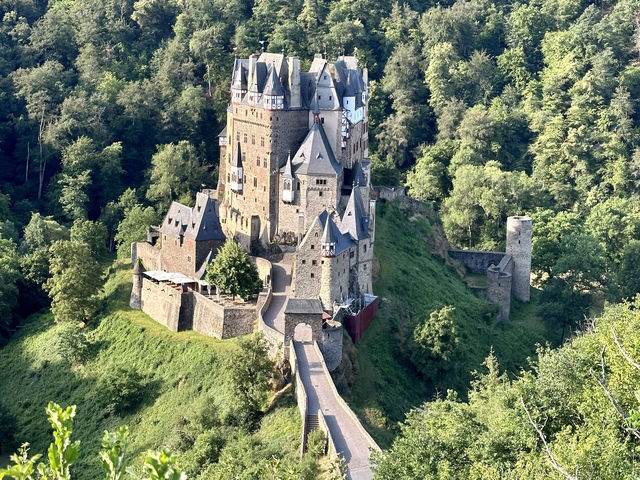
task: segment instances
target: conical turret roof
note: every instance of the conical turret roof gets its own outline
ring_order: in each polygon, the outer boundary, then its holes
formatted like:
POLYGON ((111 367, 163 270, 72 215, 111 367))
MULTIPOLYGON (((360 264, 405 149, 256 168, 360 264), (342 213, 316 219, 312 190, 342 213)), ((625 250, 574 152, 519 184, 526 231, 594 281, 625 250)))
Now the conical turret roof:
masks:
POLYGON ((289 178, 289 179, 293 178, 292 169, 291 157, 290 152, 287 159, 287 160, 285 164, 283 174, 283 178, 289 178))
POLYGON ((242 167, 242 162, 241 147, 240 142, 237 142, 237 143, 231 163, 232 166, 240 168, 242 167))
POLYGON ((368 229, 369 223, 369 217, 365 214, 365 210, 362 201, 359 186, 355 185, 352 190, 350 197, 341 222, 341 227, 340 229, 342 233, 349 233, 354 240, 359 240, 369 238, 369 233, 368 229))
POLYGON ((277 76, 275 66, 270 66, 269 70, 263 91, 263 95, 274 96, 284 96, 284 91, 277 76))
POLYGON ((335 224, 333 225, 330 215, 327 215, 326 221, 325 223, 323 235, 321 240, 323 244, 336 244, 338 239, 337 234, 334 230, 335 224))

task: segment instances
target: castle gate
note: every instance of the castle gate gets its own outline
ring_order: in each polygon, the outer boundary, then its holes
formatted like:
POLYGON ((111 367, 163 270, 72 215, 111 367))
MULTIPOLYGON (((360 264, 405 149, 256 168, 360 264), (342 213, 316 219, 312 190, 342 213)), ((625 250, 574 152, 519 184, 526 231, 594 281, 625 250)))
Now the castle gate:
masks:
POLYGON ((284 315, 284 343, 288 346, 294 338, 296 327, 300 324, 305 324, 311 326, 311 340, 319 343, 323 343, 322 320, 323 311, 321 302, 319 298, 289 298, 286 305, 284 315))

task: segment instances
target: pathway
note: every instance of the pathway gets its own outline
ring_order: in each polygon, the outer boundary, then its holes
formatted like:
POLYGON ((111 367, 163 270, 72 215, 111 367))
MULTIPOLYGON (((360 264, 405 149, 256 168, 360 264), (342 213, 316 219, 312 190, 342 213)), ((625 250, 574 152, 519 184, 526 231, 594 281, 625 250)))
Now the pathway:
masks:
MULTIPOLYGON (((321 408, 337 451, 344 457, 348 466, 347 479, 354 480, 370 480, 372 476, 369 460, 370 453, 369 443, 354 419, 346 412, 331 385, 332 381, 331 377, 325 373, 317 353, 311 342, 301 342, 295 341, 294 346, 298 360, 299 375, 305 387, 308 399, 308 414, 314 414, 321 408)), ((269 307, 264 315, 265 323, 281 332, 284 332, 284 312, 288 297, 292 295, 291 286, 291 254, 286 254, 280 262, 272 264, 272 299, 269 307)))
POLYGON ((331 385, 332 380, 330 376, 325 373, 317 353, 311 342, 296 342, 294 344, 299 366, 299 374, 306 390, 308 403, 308 411, 311 415, 321 409, 334 442, 337 451, 341 453, 348 466, 347 479, 356 480, 368 480, 372 478, 369 459, 370 453, 368 440, 364 435, 354 420, 346 411, 336 396, 331 385))

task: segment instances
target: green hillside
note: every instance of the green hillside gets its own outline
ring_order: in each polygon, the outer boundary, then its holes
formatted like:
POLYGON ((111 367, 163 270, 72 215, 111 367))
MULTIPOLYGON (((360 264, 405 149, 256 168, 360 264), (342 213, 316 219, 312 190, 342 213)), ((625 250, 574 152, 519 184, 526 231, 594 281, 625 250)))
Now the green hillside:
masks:
POLYGON ((527 365, 527 357, 534 355, 537 344, 559 342, 561 330, 547 327, 537 315, 538 291, 533 291, 532 303, 524 304, 513 300, 511 320, 495 324, 495 308, 477 297, 466 285, 460 275, 439 256, 431 253, 429 247, 437 219, 421 215, 394 202, 379 205, 377 211, 375 252, 380 264, 379 280, 374 284, 374 291, 380 298, 380 310, 371 325, 356 346, 360 372, 352 389, 352 404, 382 447, 388 446, 397 432, 396 425, 410 409, 452 389, 464 396, 468 388, 472 370, 478 370, 492 347, 506 372, 515 373, 527 365), (427 317, 431 311, 446 305, 455 306, 461 347, 450 372, 436 379, 424 379, 416 370, 409 357, 407 341, 411 334, 413 322, 427 317))
MULTIPOLYGON (((63 327, 54 323, 49 312, 32 316, 8 344, 0 350, 0 406, 17 424, 15 442, 30 441, 32 453, 44 453, 51 438, 45 412, 47 402, 54 401, 62 405, 77 404, 73 438, 81 440, 81 458, 73 468, 74 478, 81 480, 94 480, 103 476, 97 454, 104 429, 113 430, 124 423, 130 430, 129 456, 138 460, 146 450, 168 446, 181 454, 181 465, 192 478, 228 478, 216 474, 223 468, 243 473, 240 478, 255 478, 273 456, 282 459, 284 464, 298 464, 301 428, 299 413, 293 395, 286 395, 278 401, 275 407, 261 418, 253 432, 235 425, 228 415, 234 403, 229 394, 226 360, 238 350, 237 340, 221 341, 191 332, 173 333, 157 324, 142 312, 129 310, 130 268, 120 262, 111 267, 105 289, 106 306, 102 315, 86 328, 90 342, 89 359, 81 366, 73 368, 57 354, 58 335, 63 327), (124 413, 115 413, 104 403, 104 380, 117 371, 120 378, 134 371, 141 386, 134 407, 124 413), (203 468, 206 472, 198 476, 203 468)), ((307 473, 316 469, 315 463, 309 460, 302 467, 307 473)))

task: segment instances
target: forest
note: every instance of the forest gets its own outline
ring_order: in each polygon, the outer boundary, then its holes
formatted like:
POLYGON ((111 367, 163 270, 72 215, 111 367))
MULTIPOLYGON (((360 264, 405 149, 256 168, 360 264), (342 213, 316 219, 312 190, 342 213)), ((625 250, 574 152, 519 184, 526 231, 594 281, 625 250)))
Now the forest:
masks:
MULTIPOLYGON (((314 55, 354 54, 368 68, 371 92, 369 107, 371 172, 373 184, 406 185, 412 198, 434 202, 449 242, 463 249, 504 249, 504 222, 508 215, 527 214, 534 218, 533 269, 539 313, 547 324, 562 328, 562 340, 576 338, 560 350, 542 350, 518 379, 503 377, 492 355, 468 392, 461 387, 411 413, 391 450, 379 458, 378 478, 636 478, 637 406, 633 385, 638 373, 621 354, 623 344, 638 346, 636 294, 640 293, 640 0, 410 1, 370 0, 0 0, 0 345, 6 344, 27 316, 49 306, 56 321, 91 323, 104 309, 104 271, 115 255, 127 258, 130 242, 143 239, 147 226, 157 222, 173 199, 189 204, 199 188, 216 188, 218 159, 217 134, 224 127, 233 59, 262 49, 298 56, 307 67, 314 55)), ((412 321, 408 356, 428 382, 434 374, 433 363, 425 365, 424 356, 449 364, 457 348, 455 308, 444 304, 412 321)), ((630 358, 640 359, 636 348, 627 347, 630 358)))

